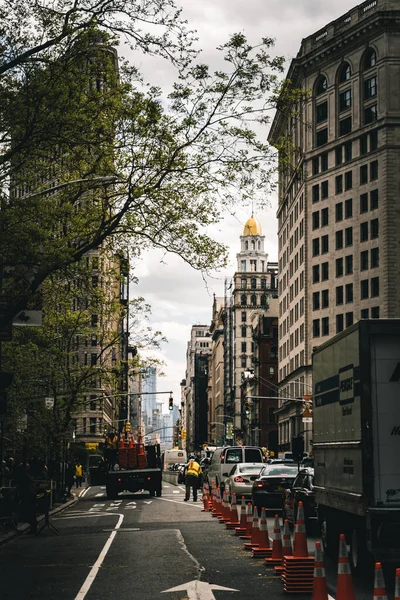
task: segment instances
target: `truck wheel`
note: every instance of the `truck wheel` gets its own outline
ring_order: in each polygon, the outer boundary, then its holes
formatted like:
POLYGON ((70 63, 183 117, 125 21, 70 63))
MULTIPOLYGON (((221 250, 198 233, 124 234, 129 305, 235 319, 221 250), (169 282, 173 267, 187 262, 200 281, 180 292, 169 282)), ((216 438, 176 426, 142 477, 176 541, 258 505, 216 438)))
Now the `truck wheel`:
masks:
POLYGON ((153 498, 156 494, 156 493, 154 489, 150 489, 152 490, 149 490, 151 498, 152 496, 153 498))
POLYGON ((352 572, 356 575, 360 574, 369 567, 369 554, 366 548, 366 540, 364 532, 359 528, 355 527, 346 532, 346 541, 349 547, 349 561, 352 572))
POLYGON ((118 494, 117 489, 112 486, 106 486, 106 495, 108 500, 112 500, 117 498, 118 494))
POLYGON ((333 525, 333 519, 329 518, 326 514, 321 517, 319 522, 321 539, 324 553, 331 558, 335 558, 335 549, 337 545, 334 540, 335 533, 335 529, 333 525))
POLYGON ((160 485, 159 489, 158 487, 156 491, 156 496, 159 497, 163 496, 162 495, 162 489, 160 485))

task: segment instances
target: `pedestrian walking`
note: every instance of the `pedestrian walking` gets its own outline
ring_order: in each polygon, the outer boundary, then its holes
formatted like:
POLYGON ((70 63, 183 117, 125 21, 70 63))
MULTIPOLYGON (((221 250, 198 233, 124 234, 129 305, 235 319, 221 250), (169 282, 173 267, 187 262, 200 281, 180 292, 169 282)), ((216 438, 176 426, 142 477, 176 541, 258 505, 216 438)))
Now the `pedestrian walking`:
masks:
POLYGON ((185 470, 185 485, 186 491, 184 501, 189 501, 190 497, 190 491, 192 488, 193 497, 193 501, 196 502, 197 500, 197 493, 199 486, 200 478, 202 471, 200 465, 196 460, 195 456, 191 456, 185 470))
POLYGON ((82 483, 83 472, 83 468, 80 462, 76 464, 75 468, 76 488, 81 487, 82 483))

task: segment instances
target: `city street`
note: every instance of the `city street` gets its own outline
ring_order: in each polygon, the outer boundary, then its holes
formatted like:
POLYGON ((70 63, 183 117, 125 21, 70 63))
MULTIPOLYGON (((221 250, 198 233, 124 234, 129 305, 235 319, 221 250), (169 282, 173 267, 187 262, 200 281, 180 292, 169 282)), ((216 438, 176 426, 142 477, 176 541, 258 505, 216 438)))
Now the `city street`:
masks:
MULTIPOLYGON (((263 559, 254 559, 243 548, 243 541, 236 537, 208 513, 202 512, 202 501, 183 503, 184 487, 164 482, 162 498, 150 497, 148 493, 122 494, 114 501, 107 501, 104 488, 96 487, 85 489, 78 503, 51 519, 51 523, 60 531, 58 536, 46 527, 37 538, 27 535, 16 538, 0 548, 2 600, 96 600, 102 600, 119 597, 131 600, 152 600, 165 591, 165 598, 180 600, 191 598, 202 600, 228 600, 237 597, 246 600, 286 597, 281 580, 264 563, 263 559), (213 586, 231 588, 225 590, 213 586), (167 591, 177 587, 178 591, 167 591)), ((369 600, 372 596, 373 583, 372 577, 354 581, 358 600, 369 600)), ((336 578, 335 567, 327 562, 328 591, 335 597, 334 588, 336 578)), ((295 594, 299 600, 309 599, 311 595, 295 594)), ((310 551, 314 546, 315 538, 308 536, 310 551)), ((268 527, 272 532, 272 519, 268 518, 268 527)))

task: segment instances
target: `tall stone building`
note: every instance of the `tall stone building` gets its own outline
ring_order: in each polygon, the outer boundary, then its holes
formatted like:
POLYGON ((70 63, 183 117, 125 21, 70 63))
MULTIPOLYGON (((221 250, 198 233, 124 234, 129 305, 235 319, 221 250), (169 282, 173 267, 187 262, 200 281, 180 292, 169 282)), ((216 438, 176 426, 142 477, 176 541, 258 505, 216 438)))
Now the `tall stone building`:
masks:
MULTIPOLYGON (((313 349, 361 318, 398 318, 400 311, 399 267, 400 263, 400 214, 399 207, 400 175, 398 167, 400 160, 400 93, 400 8, 397 0, 368 0, 302 41, 300 49, 286 76, 292 87, 311 91, 303 99, 289 105, 282 99, 268 138, 275 146, 284 138, 289 138, 294 149, 287 161, 280 154, 279 204, 278 208, 279 254, 279 382, 282 399, 279 414, 279 442, 281 450, 289 449, 292 436, 306 429, 302 421, 301 403, 295 400, 305 394, 311 394, 311 365, 313 349)), ((305 442, 310 442, 311 432, 305 432, 305 442)))

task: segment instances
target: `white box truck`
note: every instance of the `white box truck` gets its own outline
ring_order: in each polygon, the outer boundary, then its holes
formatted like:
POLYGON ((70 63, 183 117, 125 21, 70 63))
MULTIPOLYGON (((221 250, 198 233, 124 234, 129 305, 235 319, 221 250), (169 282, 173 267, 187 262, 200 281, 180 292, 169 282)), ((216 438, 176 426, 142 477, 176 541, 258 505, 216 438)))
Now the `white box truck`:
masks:
POLYGON ((313 444, 316 500, 323 544, 326 554, 335 554, 340 533, 345 533, 353 572, 359 571, 372 559, 400 564, 400 319, 360 320, 313 351, 313 444))

